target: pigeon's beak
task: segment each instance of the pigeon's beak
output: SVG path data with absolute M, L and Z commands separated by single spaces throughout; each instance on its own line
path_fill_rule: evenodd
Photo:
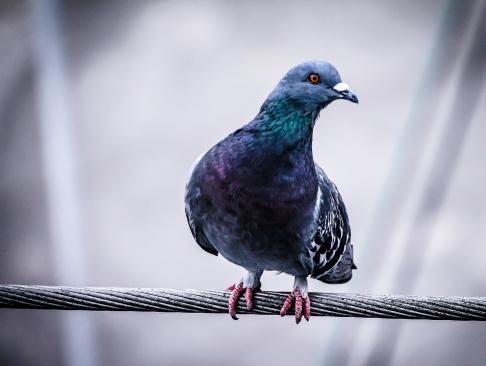
M 347 90 L 340 93 L 343 99 L 348 100 L 354 103 L 358 104 L 359 102 L 358 98 L 351 90 Z
M 345 83 L 341 82 L 337 84 L 332 88 L 336 93 L 337 91 L 341 98 L 358 104 L 359 102 L 358 97 L 350 90 L 348 85 Z

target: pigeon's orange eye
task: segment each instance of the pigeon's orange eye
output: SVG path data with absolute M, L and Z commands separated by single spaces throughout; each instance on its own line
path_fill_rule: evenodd
M 318 75 L 314 73 L 313 73 L 308 76 L 309 83 L 310 81 L 312 84 L 316 84 L 318 83 L 320 79 L 319 75 Z

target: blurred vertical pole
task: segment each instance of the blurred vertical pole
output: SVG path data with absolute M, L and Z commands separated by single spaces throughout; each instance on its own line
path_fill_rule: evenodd
M 356 244 L 363 249 L 359 249 L 356 262 L 359 269 L 350 284 L 352 292 L 373 292 L 379 279 L 394 274 L 382 272 L 383 263 L 391 260 L 392 253 L 390 247 L 405 205 L 410 198 L 410 188 L 415 178 L 415 174 L 428 145 L 428 141 L 441 101 L 442 93 L 457 63 L 462 47 L 465 30 L 473 15 L 475 6 L 478 2 L 473 0 L 461 1 L 451 0 L 444 5 L 444 10 L 440 17 L 438 30 L 432 46 L 415 94 L 410 112 L 392 158 L 389 170 L 380 193 L 379 199 L 372 211 L 371 219 L 365 230 L 363 241 Z M 324 355 L 325 359 L 333 364 L 345 365 L 357 350 L 358 339 L 363 332 L 363 319 L 358 323 L 354 322 L 347 327 L 343 325 L 336 327 L 327 343 L 328 347 Z
M 394 155 L 388 176 L 380 193 L 380 199 L 373 211 L 373 217 L 365 232 L 363 256 L 358 259 L 368 270 L 361 276 L 356 275 L 351 284 L 354 289 L 362 291 L 365 284 L 374 283 L 377 277 L 382 274 L 380 269 L 386 253 L 405 204 L 410 197 L 410 188 L 416 177 L 415 173 L 422 160 L 429 143 L 430 132 L 436 119 L 446 85 L 458 61 L 460 54 L 463 50 L 464 34 L 474 14 L 474 9 L 479 0 L 457 1 L 453 0 L 448 3 L 427 65 L 413 100 L 412 109 Z
M 431 236 L 450 183 L 468 129 L 478 107 L 483 88 L 486 82 L 486 7 L 484 2 L 480 0 L 475 7 L 471 19 L 467 27 L 472 36 L 465 50 L 466 55 L 461 61 L 457 87 L 452 98 L 452 104 L 445 124 L 442 129 L 438 146 L 434 152 L 434 157 L 427 174 L 425 184 L 420 196 L 418 206 L 415 213 L 405 241 L 407 255 L 403 256 L 394 276 L 392 285 L 393 291 L 405 294 L 412 292 L 419 277 L 424 259 L 429 251 Z M 376 333 L 366 364 L 371 366 L 378 365 L 389 365 L 396 349 L 401 328 L 402 322 L 395 323 L 383 323 Z M 460 254 L 457 259 L 460 260 Z
M 60 284 L 78 286 L 86 285 L 85 258 L 81 237 L 78 185 L 73 130 L 73 123 L 70 113 L 60 22 L 60 16 L 62 15 L 61 2 L 54 0 L 30 0 L 33 18 L 35 50 L 36 59 L 35 64 L 37 79 L 37 92 L 42 150 L 44 167 L 51 240 L 57 280 Z M 63 336 L 65 364 L 71 366 L 94 366 L 96 358 L 91 319 L 87 312 L 67 312 L 61 314 L 62 332 Z

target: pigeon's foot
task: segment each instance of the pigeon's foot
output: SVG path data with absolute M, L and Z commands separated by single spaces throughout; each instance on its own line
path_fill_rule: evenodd
M 236 313 L 236 306 L 239 298 L 245 290 L 245 297 L 247 309 L 250 310 L 253 308 L 253 293 L 261 288 L 260 278 L 263 272 L 264 271 L 248 271 L 239 282 L 228 287 L 226 291 L 232 291 L 228 303 L 228 310 L 231 317 L 235 320 L 237 320 Z
M 295 305 L 295 319 L 297 324 L 299 324 L 303 316 L 308 322 L 310 318 L 310 311 L 311 307 L 310 303 L 310 299 L 308 295 L 307 277 L 295 277 L 294 288 L 292 292 L 286 299 L 280 311 L 280 315 L 283 317 L 291 307 L 293 305 Z

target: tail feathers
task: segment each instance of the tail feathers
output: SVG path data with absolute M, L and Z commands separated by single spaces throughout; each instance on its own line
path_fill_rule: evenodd
M 352 270 L 357 268 L 353 261 L 353 248 L 352 244 L 349 244 L 345 252 L 334 268 L 329 271 L 317 279 L 325 283 L 332 284 L 339 284 L 348 282 L 352 277 Z

